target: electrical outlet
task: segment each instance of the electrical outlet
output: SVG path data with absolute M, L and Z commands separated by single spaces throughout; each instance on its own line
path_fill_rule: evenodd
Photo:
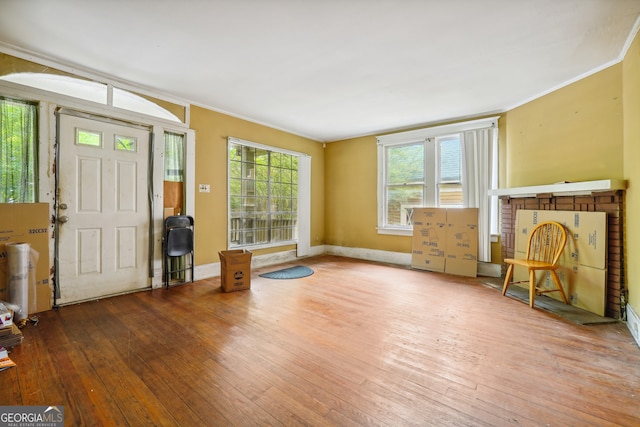
M 210 185 L 208 184 L 199 184 L 199 192 L 203 192 L 208 193 L 210 192 Z

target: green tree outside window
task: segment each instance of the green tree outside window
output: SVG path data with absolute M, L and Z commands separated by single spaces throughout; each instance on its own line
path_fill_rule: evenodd
M 23 203 L 36 201 L 37 187 L 37 106 L 31 103 L 0 97 L 0 203 Z

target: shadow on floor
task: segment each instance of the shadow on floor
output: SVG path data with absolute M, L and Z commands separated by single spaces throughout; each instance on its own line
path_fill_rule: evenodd
M 545 295 L 540 295 L 535 297 L 535 307 L 541 309 L 551 312 L 575 323 L 585 325 L 609 323 L 617 322 L 617 320 L 612 318 L 600 316 L 575 306 L 565 304 L 562 302 L 549 297 Z M 523 288 L 515 285 L 511 285 L 508 290 L 506 296 L 520 300 L 529 305 L 529 300 L 528 289 Z M 501 293 L 503 283 L 501 278 L 477 277 L 480 283 L 495 289 Z

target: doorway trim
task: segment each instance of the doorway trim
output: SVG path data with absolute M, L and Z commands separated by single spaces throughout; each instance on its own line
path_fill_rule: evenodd
M 11 82 L 0 80 L 0 93 L 5 96 L 38 102 L 39 106 L 38 193 L 38 201 L 50 204 L 50 218 L 56 218 L 55 201 L 56 184 L 55 179 L 57 142 L 56 141 L 57 126 L 56 111 L 60 108 L 66 108 L 87 114 L 101 116 L 130 123 L 137 123 L 151 128 L 153 137 L 152 148 L 154 165 L 162 164 L 164 152 L 163 136 L 166 131 L 186 134 L 185 177 L 186 198 L 185 203 L 186 213 L 195 217 L 195 131 L 189 129 L 187 125 L 157 118 L 96 103 Z M 151 288 L 162 288 L 162 258 L 161 254 L 163 211 L 163 196 L 162 192 L 163 168 L 155 167 L 150 178 L 154 184 L 151 198 L 153 205 L 153 237 L 149 244 L 153 246 L 153 255 L 150 259 L 150 269 L 153 273 L 151 277 Z M 50 271 L 54 271 L 54 236 L 51 232 L 49 246 Z

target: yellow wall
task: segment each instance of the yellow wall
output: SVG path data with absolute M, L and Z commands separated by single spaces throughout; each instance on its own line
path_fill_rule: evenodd
M 195 252 L 197 265 L 219 262 L 218 251 L 227 249 L 227 137 L 231 136 L 258 143 L 303 153 L 311 156 L 311 246 L 324 243 L 324 176 L 325 162 L 322 144 L 308 139 L 198 107 L 191 106 L 191 127 L 196 133 L 196 175 L 195 179 L 196 191 L 195 198 L 196 240 Z M 211 193 L 201 193 L 197 191 L 198 184 L 211 184 Z M 257 251 L 253 254 L 274 252 L 295 247 L 290 247 Z
M 56 69 L 33 62 L 14 57 L 0 52 L 0 75 L 5 75 L 22 72 L 62 75 L 71 75 Z M 77 75 L 73 77 L 80 78 Z
M 325 210 L 327 219 L 326 228 L 326 244 L 356 248 L 364 248 L 409 253 L 411 249 L 411 237 L 380 235 L 376 231 L 377 223 L 377 142 L 375 136 L 369 136 L 335 142 L 326 144 L 326 153 L 325 162 L 326 168 L 325 179 L 327 192 Z
M 550 184 L 561 181 L 585 181 L 603 179 L 623 179 L 622 92 L 622 64 L 618 64 L 507 112 L 506 143 L 506 161 L 503 165 L 506 179 L 500 186 L 505 188 L 533 185 Z
M 638 259 L 640 255 L 640 210 L 640 166 L 639 162 L 640 158 L 640 35 L 636 35 L 635 39 L 627 53 L 623 62 L 623 77 L 624 121 L 623 129 L 624 141 L 623 155 L 624 159 L 624 178 L 628 180 L 628 189 L 626 193 L 625 218 L 625 257 L 626 281 L 628 292 L 628 301 L 636 313 L 640 314 L 640 264 Z

